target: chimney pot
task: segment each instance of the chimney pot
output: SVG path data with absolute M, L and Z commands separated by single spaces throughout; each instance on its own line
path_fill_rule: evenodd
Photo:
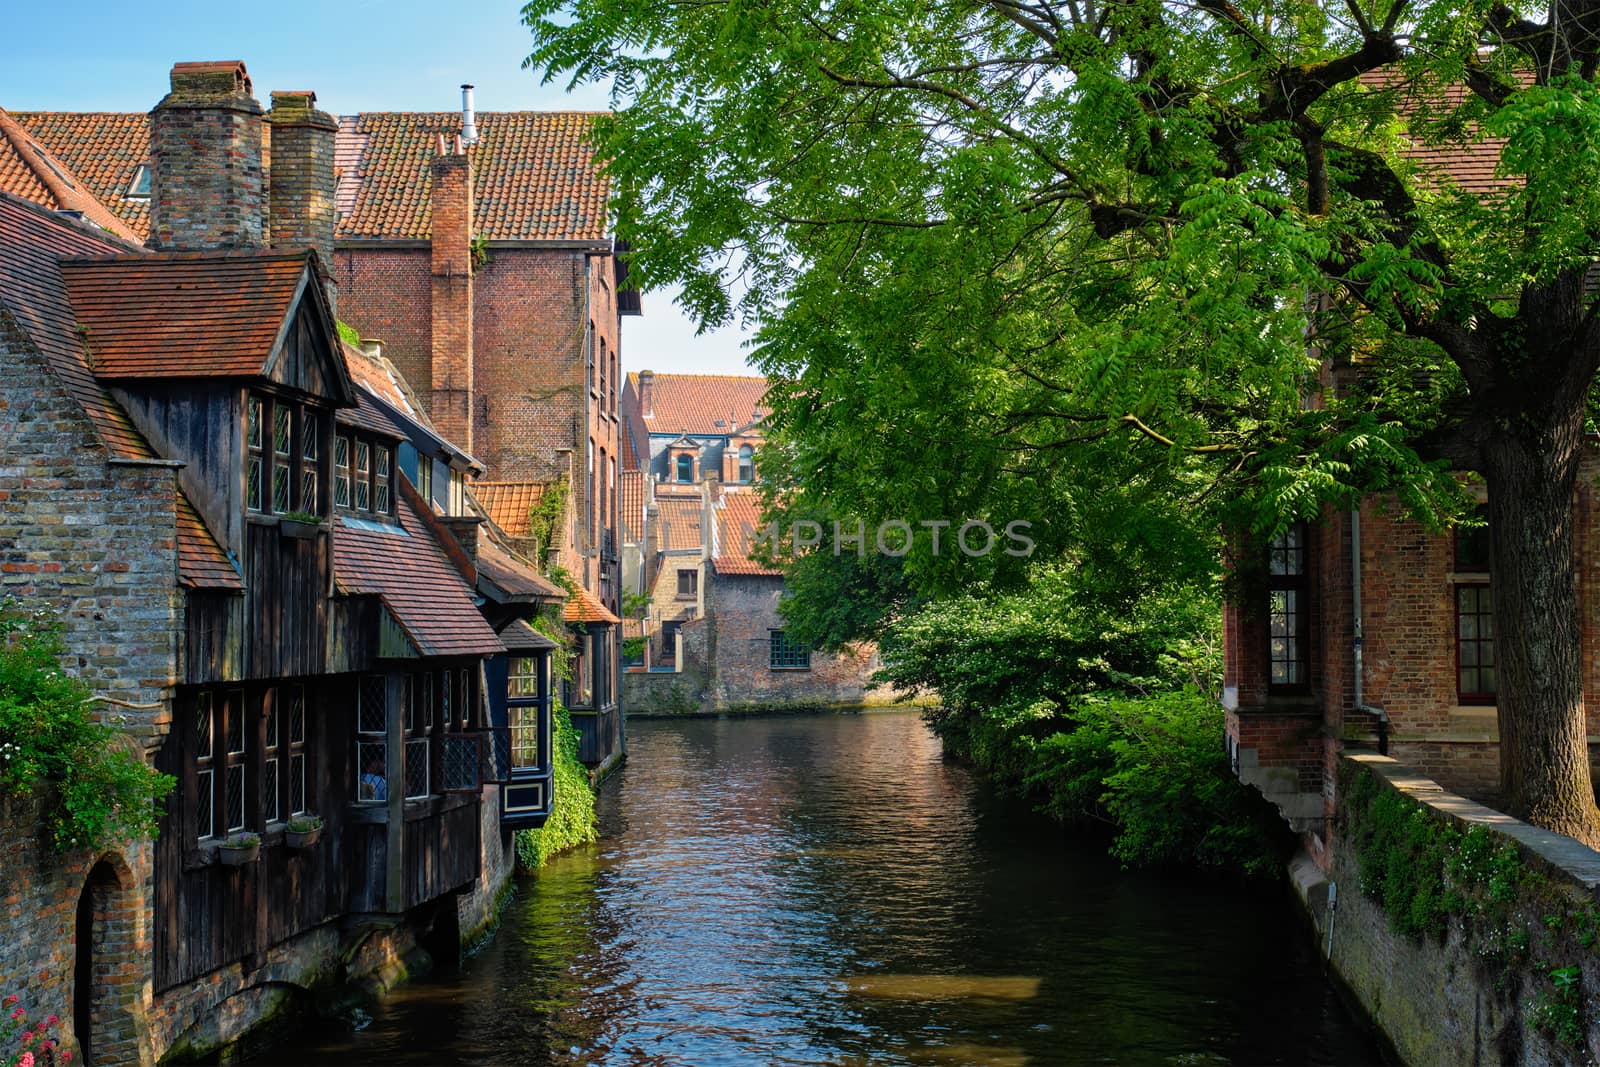
M 265 117 L 272 130 L 271 167 L 268 176 L 268 232 L 274 248 L 310 247 L 316 251 L 325 270 L 332 269 L 334 236 L 337 219 L 334 156 L 337 124 L 331 115 L 315 108 L 316 94 L 309 90 L 271 92 L 272 107 Z M 327 290 L 331 301 L 334 295 L 331 281 Z
M 640 407 L 643 417 L 653 417 L 653 386 L 654 372 L 650 370 L 641 370 L 638 375 L 639 395 Z
M 266 194 L 262 158 L 262 107 L 251 95 L 252 85 L 243 61 L 232 60 L 176 63 L 170 73 L 171 91 L 152 109 L 150 131 L 151 179 L 151 246 L 158 249 L 219 249 L 260 247 L 264 242 Z
M 474 86 L 470 84 L 462 84 L 462 114 L 461 137 L 468 146 L 478 143 L 479 135 L 475 120 L 474 99 Z

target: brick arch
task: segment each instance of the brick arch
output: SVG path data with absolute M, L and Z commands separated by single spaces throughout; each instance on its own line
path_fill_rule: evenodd
M 136 977 L 146 970 L 139 934 L 141 900 L 140 881 L 124 856 L 108 851 L 91 865 L 80 892 L 74 932 L 75 958 L 73 977 L 73 1031 L 81 1051 L 81 1060 L 84 1064 L 139 1062 L 138 1001 L 141 986 Z

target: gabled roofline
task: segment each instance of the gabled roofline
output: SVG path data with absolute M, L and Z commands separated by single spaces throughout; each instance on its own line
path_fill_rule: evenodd
M 101 228 L 90 222 L 49 208 L 34 201 L 0 190 L 0 199 L 64 227 L 103 241 L 125 247 L 127 252 L 147 254 L 151 251 L 143 245 Z M 118 257 L 111 255 L 86 257 L 67 257 L 78 259 L 109 259 Z

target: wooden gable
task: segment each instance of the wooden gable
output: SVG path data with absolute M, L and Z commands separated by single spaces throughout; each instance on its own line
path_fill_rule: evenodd
M 314 273 L 308 266 L 264 368 L 264 375 L 272 383 L 340 407 L 354 406 L 356 402 L 354 387 L 337 334 L 337 327 L 329 311 Z

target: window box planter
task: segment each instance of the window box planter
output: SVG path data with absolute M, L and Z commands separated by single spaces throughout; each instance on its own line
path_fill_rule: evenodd
M 261 842 L 258 835 L 250 834 L 227 839 L 218 846 L 217 854 L 222 866 L 243 866 L 256 862 L 259 858 Z
M 320 519 L 313 521 L 303 519 L 286 517 L 279 520 L 279 528 L 284 537 L 300 539 L 311 539 L 317 536 L 326 524 Z
M 291 849 L 300 850 L 309 849 L 319 841 L 323 828 L 323 820 L 317 816 L 306 817 L 302 816 L 290 820 L 285 829 L 284 836 L 285 844 Z

